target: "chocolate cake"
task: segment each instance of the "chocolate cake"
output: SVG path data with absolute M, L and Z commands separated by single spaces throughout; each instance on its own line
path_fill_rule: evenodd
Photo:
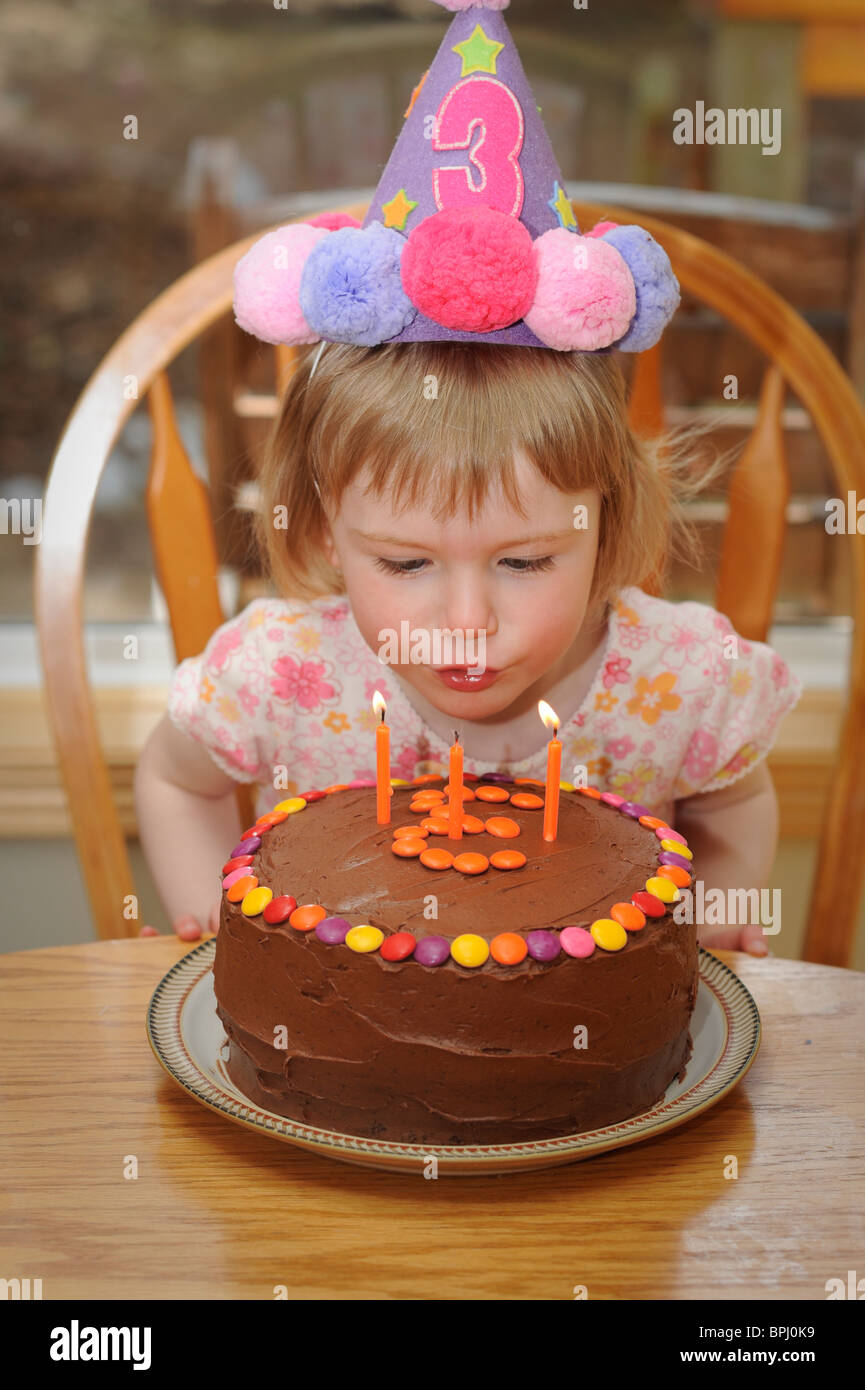
M 377 825 L 375 786 L 364 782 L 291 797 L 249 830 L 224 867 L 224 897 L 213 970 L 218 1012 L 229 1041 L 228 1071 L 237 1088 L 261 1108 L 328 1131 L 425 1145 L 508 1143 L 555 1137 L 603 1127 L 651 1108 L 685 1068 L 691 1051 L 689 1025 L 699 981 L 695 927 L 676 922 L 671 908 L 690 879 L 691 854 L 682 836 L 642 807 L 593 788 L 561 791 L 556 840 L 543 840 L 543 802 L 538 786 L 467 777 L 466 834 L 450 841 L 435 813 L 441 777 L 394 788 L 390 825 Z M 428 863 L 468 853 L 472 867 L 427 867 Z M 510 825 L 501 838 L 483 828 L 490 818 Z

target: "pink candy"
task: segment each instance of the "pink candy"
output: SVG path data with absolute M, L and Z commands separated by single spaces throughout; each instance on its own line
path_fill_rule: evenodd
M 596 943 L 590 932 L 583 928 L 574 926 L 570 926 L 563 929 L 560 934 L 560 940 L 562 948 L 569 956 L 580 958 L 586 958 L 594 952 Z

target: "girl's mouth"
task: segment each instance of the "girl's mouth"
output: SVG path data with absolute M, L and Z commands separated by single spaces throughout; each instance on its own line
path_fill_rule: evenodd
M 497 679 L 499 671 L 488 667 L 482 674 L 474 675 L 469 674 L 469 668 L 463 667 L 436 669 L 435 674 L 448 688 L 462 692 L 480 691 L 486 689 Z

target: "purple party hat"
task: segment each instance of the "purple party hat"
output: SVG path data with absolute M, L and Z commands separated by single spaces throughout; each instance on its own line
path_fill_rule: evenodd
M 344 214 L 330 214 L 278 228 L 259 239 L 235 267 L 235 316 L 239 326 L 268 343 L 342 342 L 363 345 L 424 341 L 469 341 L 592 352 L 610 347 L 639 352 L 656 343 L 679 302 L 679 287 L 665 252 L 642 227 L 604 222 L 581 236 L 547 132 L 503 14 L 510 0 L 433 0 L 456 14 L 430 67 L 416 87 L 402 128 L 362 225 Z

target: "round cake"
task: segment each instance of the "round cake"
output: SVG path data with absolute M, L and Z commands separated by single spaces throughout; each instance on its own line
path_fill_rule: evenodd
M 516 1143 L 594 1130 L 650 1109 L 684 1070 L 692 1049 L 689 1027 L 699 979 L 695 926 L 675 921 L 672 908 L 691 879 L 691 852 L 682 836 L 646 809 L 611 793 L 562 784 L 555 840 L 543 839 L 543 784 L 466 776 L 463 838 L 448 839 L 442 777 L 393 785 L 390 825 L 377 825 L 374 783 L 353 783 L 292 796 L 251 827 L 223 867 L 223 903 L 214 964 L 216 1005 L 229 1042 L 228 1071 L 237 1088 L 262 1108 L 327 1131 L 423 1145 Z

